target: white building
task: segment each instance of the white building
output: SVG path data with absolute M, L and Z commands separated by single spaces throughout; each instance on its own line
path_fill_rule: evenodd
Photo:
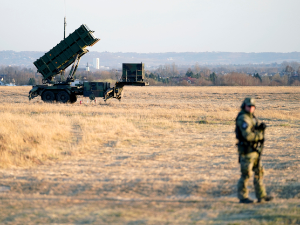
M 99 69 L 100 68 L 99 65 L 99 58 L 93 58 L 93 66 L 95 69 Z

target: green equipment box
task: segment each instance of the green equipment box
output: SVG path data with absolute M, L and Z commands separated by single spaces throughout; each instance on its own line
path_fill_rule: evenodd
M 106 82 L 84 82 L 83 85 L 83 96 L 86 97 L 93 97 L 91 98 L 98 97 L 104 97 L 107 90 L 110 89 L 110 83 Z

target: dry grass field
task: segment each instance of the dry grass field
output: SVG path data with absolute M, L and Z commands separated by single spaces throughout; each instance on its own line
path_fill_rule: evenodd
M 76 104 L 45 104 L 39 98 L 29 102 L 27 97 L 30 87 L 0 87 L 0 224 L 200 224 L 300 224 L 300 87 L 125 87 L 122 101 L 112 100 L 105 104 L 101 98 L 95 103 L 90 103 L 87 98 L 80 98 Z M 234 129 L 235 119 L 242 101 L 247 95 L 257 98 L 257 116 L 268 125 L 262 162 L 265 168 L 265 184 L 268 192 L 276 198 L 272 203 L 241 205 L 236 197 L 236 183 L 240 176 Z M 252 181 L 249 185 L 252 199 L 254 197 Z

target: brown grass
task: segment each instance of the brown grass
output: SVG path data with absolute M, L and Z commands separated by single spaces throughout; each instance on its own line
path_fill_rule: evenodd
M 95 105 L 82 97 L 83 104 L 46 104 L 38 99 L 28 102 L 29 87 L 1 87 L 0 92 L 0 114 L 2 121 L 0 125 L 1 150 L 0 191 L 0 220 L 7 224 L 26 223 L 145 224 L 246 224 L 296 224 L 300 222 L 299 196 L 299 167 L 300 87 L 125 87 L 123 101 L 112 100 L 105 104 L 100 98 Z M 265 181 L 268 192 L 275 196 L 276 200 L 269 204 L 244 206 L 237 203 L 235 195 L 239 171 L 235 146 L 234 121 L 242 101 L 247 95 L 257 98 L 257 116 L 268 124 L 263 161 L 266 170 Z M 253 185 L 249 185 L 253 192 Z

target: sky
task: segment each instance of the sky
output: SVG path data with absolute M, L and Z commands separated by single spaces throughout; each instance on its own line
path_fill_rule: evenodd
M 83 0 L 0 0 L 0 19 L 1 23 L 0 40 L 0 51 L 6 50 L 21 51 L 48 51 L 63 39 L 63 25 L 64 15 L 67 19 L 67 35 L 75 30 L 82 24 L 87 24 L 90 29 L 95 31 L 94 35 L 102 40 L 88 50 L 93 51 L 154 53 L 165 52 L 270 52 L 289 52 L 300 51 L 300 31 L 299 27 L 300 21 L 300 0 Z

